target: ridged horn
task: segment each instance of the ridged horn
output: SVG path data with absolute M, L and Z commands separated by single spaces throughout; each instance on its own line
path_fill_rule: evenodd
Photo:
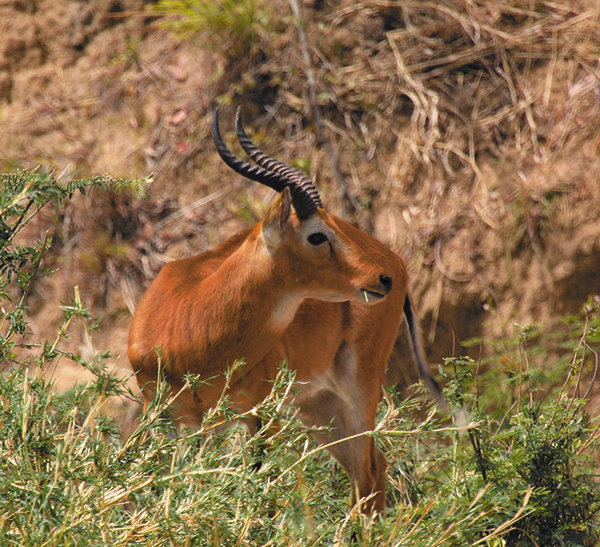
M 218 107 L 215 112 L 212 129 L 213 139 L 217 150 L 220 156 L 229 167 L 239 174 L 245 177 L 265 185 L 281 193 L 289 183 L 289 179 L 285 176 L 245 162 L 236 157 L 228 148 L 222 139 L 219 128 L 218 111 Z
M 282 162 L 278 163 L 286 168 L 273 171 L 264 168 L 259 165 L 254 166 L 239 159 L 226 146 L 220 134 L 217 107 L 213 122 L 213 138 L 217 151 L 225 163 L 236 172 L 241 175 L 265 185 L 281 193 L 285 187 L 289 187 L 293 206 L 300 220 L 305 220 L 318 211 L 318 207 L 322 207 L 318 192 L 310 180 L 300 172 Z M 254 146 L 244 132 L 244 136 L 251 149 L 255 148 L 259 155 L 276 162 L 278 161 L 268 157 Z
M 258 165 L 272 172 L 276 172 L 285 176 L 296 185 L 301 187 L 305 192 L 309 194 L 317 207 L 323 208 L 321 200 L 318 191 L 311 180 L 301 171 L 281 161 L 269 156 L 253 144 L 244 129 L 241 116 L 241 107 L 238 107 L 236 114 L 236 131 L 239 143 L 252 160 Z

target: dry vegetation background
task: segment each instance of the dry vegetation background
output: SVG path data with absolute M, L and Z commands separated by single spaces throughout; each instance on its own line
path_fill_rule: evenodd
M 37 283 L 28 298 L 34 326 L 41 336 L 56 329 L 60 301 L 67 301 L 75 284 L 101 321 L 92 344 L 122 355 L 116 364 L 127 371 L 126 347 L 129 322 L 137 299 L 166 260 L 200 253 L 261 218 L 271 192 L 230 173 L 213 151 L 209 127 L 216 104 L 223 104 L 223 121 L 230 144 L 233 108 L 242 104 L 247 125 L 268 153 L 307 169 L 315 179 L 328 209 L 365 229 L 406 257 L 431 363 L 461 351 L 458 342 L 471 337 L 513 334 L 513 324 L 536 323 L 551 330 L 563 315 L 579 310 L 589 295 L 600 293 L 600 10 L 596 1 L 396 0 L 311 0 L 300 3 L 311 54 L 311 67 L 306 64 L 289 4 L 283 0 L 261 3 L 252 43 L 237 35 L 217 32 L 183 38 L 160 26 L 164 19 L 148 9 L 155 3 L 136 0 L 9 0 L 0 3 L 0 156 L 3 168 L 41 165 L 64 177 L 83 177 L 106 172 L 116 177 L 140 177 L 155 173 L 148 200 L 140 202 L 130 195 L 93 195 L 35 221 L 32 238 L 50 230 L 54 245 L 44 264 L 61 272 Z M 322 131 L 346 184 L 341 187 L 326 147 L 319 143 L 310 100 L 309 70 L 314 77 L 323 119 Z M 80 371 L 64 368 L 59 377 L 70 382 Z M 94 350 L 89 340 L 70 340 L 83 351 Z

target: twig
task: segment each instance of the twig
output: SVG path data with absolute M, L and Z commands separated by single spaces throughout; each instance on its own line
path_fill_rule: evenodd
M 598 370 L 599 361 L 599 357 L 597 352 L 593 350 L 591 346 L 589 346 L 585 341 L 585 346 L 593 353 L 594 357 L 594 368 L 592 376 L 587 390 L 582 399 L 587 399 L 589 395 L 596 378 Z
M 306 70 L 309 93 L 309 98 L 311 103 L 317 140 L 318 145 L 324 147 L 331 163 L 333 170 L 343 195 L 347 199 L 342 201 L 343 215 L 347 215 L 349 211 L 347 211 L 346 202 L 350 202 L 355 212 L 360 209 L 358 201 L 349 193 L 347 185 L 343 175 L 340 170 L 338 160 L 325 138 L 323 131 L 323 124 L 318 104 L 316 88 L 316 81 L 313 70 L 309 50 L 308 40 L 304 28 L 304 23 L 297 0 L 289 0 L 293 13 L 296 18 L 302 52 L 306 66 Z
M 448 271 L 442 263 L 440 253 L 441 241 L 438 239 L 435 244 L 434 249 L 435 262 L 442 275 L 452 281 L 460 283 L 464 283 L 468 282 L 472 280 L 474 276 L 472 275 L 461 276 L 455 275 Z
M 178 210 L 156 224 L 155 229 L 157 231 L 163 228 L 168 223 L 177 219 L 186 214 L 190 211 L 196 208 L 204 205 L 222 196 L 227 191 L 223 190 L 218 190 L 206 196 L 183 208 Z

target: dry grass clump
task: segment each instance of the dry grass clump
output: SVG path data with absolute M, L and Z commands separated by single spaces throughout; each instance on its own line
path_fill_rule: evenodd
M 570 132 L 584 121 L 581 116 L 593 116 L 597 111 L 597 88 L 600 75 L 597 66 L 598 21 L 600 10 L 596 7 L 585 10 L 576 3 L 568 6 L 553 2 L 467 2 L 461 5 L 445 0 L 420 1 L 369 0 L 346 7 L 331 20 L 337 26 L 364 10 L 382 21 L 386 40 L 380 43 L 374 57 L 360 60 L 344 70 L 359 87 L 364 81 L 366 92 L 375 94 L 381 114 L 391 114 L 401 96 L 408 97 L 412 107 L 413 138 L 407 142 L 420 161 L 428 165 L 442 165 L 446 175 L 453 176 L 461 166 L 466 166 L 481 180 L 477 157 L 484 152 L 501 158 L 512 148 L 539 161 L 562 145 Z M 346 97 L 344 107 L 356 110 L 359 104 L 351 104 L 359 95 L 356 91 Z M 386 83 L 382 73 L 390 79 Z M 555 123 L 560 116 L 560 127 Z

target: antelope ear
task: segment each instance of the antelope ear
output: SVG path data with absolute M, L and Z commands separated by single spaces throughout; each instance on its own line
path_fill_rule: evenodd
M 270 206 L 263 221 L 262 229 L 263 237 L 269 249 L 276 247 L 281 240 L 285 228 L 289 220 L 291 213 L 291 196 L 289 188 L 287 186 Z

